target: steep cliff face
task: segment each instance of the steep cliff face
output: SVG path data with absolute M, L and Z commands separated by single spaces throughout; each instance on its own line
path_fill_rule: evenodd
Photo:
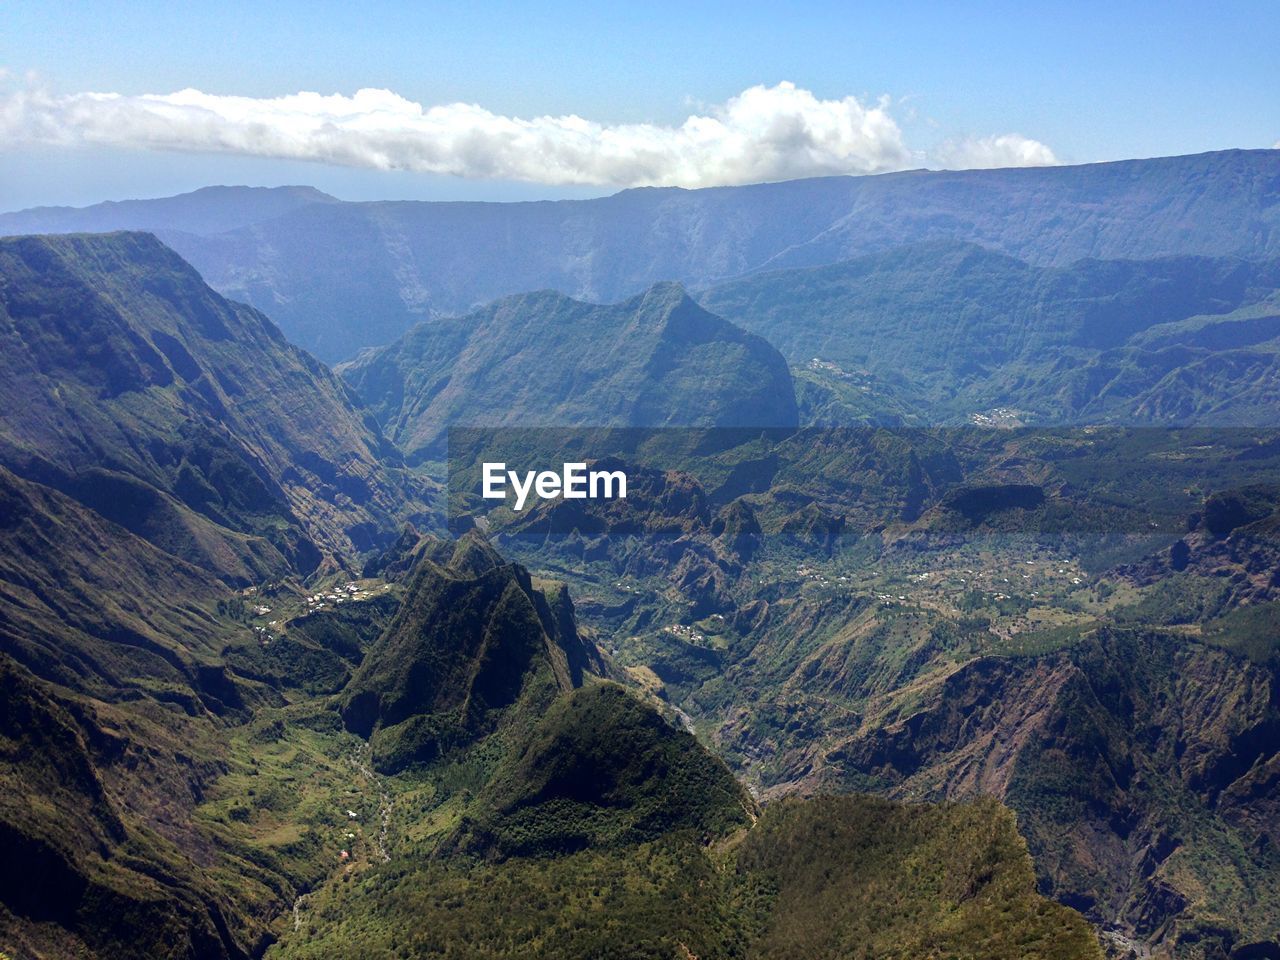
M 341 383 L 306 354 L 290 346 L 268 320 L 254 310 L 224 300 L 207 287 L 192 268 L 148 234 L 115 234 L 99 236 L 31 237 L 0 240 L 0 408 L 0 460 L 24 476 L 55 486 L 140 535 L 226 578 L 239 581 L 291 568 L 308 573 L 326 560 L 370 549 L 393 535 L 396 514 L 408 498 L 383 463 L 396 457 L 377 431 L 355 412 Z
M 118 698 L 127 688 L 140 692 L 170 684 L 189 687 L 196 684 L 199 664 L 213 662 L 222 643 L 223 627 L 210 613 L 227 590 L 209 574 L 159 549 L 57 491 L 23 480 L 0 466 L 0 649 L 45 679 L 79 690 Z M 192 693 L 192 711 L 204 710 Z
M 229 898 L 209 872 L 209 841 L 190 819 L 204 792 L 225 770 L 228 751 L 218 732 L 273 698 L 227 672 L 218 655 L 234 626 L 215 613 L 227 590 L 216 578 L 137 537 L 71 498 L 0 469 L 0 832 L 9 864 L 0 881 L 0 935 L 14 956 L 186 956 L 222 960 L 245 957 L 250 940 Z
M 509 563 L 477 536 L 461 539 L 448 559 L 423 557 L 415 571 L 406 600 L 382 637 L 373 646 L 341 696 L 341 712 L 347 728 L 372 740 L 376 765 L 391 772 L 430 761 L 498 730 L 538 715 L 561 693 L 582 685 L 584 668 L 598 667 L 598 654 L 575 631 L 569 598 L 562 588 L 551 595 L 535 587 L 526 570 Z
M 1187 532 L 1167 549 L 1121 569 L 1121 573 L 1139 583 L 1149 585 L 1171 577 L 1188 585 L 1187 593 L 1198 598 L 1211 611 L 1235 610 L 1237 621 L 1260 615 L 1242 608 L 1265 604 L 1280 596 L 1280 487 L 1265 483 L 1221 491 L 1206 499 L 1201 509 L 1190 517 Z M 1269 619 L 1263 614 L 1255 628 L 1264 628 Z M 1190 619 L 1191 607 L 1181 612 Z M 1266 637 L 1259 647 L 1266 650 Z
M 223 836 L 200 819 L 199 808 L 236 761 L 232 732 L 262 710 L 284 703 L 278 689 L 232 669 L 228 649 L 261 649 L 261 635 L 250 632 L 238 588 L 353 563 L 358 553 L 390 537 L 407 496 L 379 458 L 389 454 L 376 430 L 362 423 L 339 380 L 292 346 L 257 311 L 222 300 L 177 255 L 146 234 L 28 238 L 0 241 L 0 756 L 0 830 L 8 857 L 0 890 L 0 948 L 17 956 L 170 956 L 238 960 L 266 947 L 271 916 L 307 875 L 282 860 L 261 860 L 245 874 Z
M 0 936 L 15 956 L 186 956 L 203 960 L 246 960 L 249 954 L 228 928 L 229 901 L 184 849 L 193 832 L 178 821 L 194 807 L 200 786 L 217 776 L 217 764 L 192 762 L 184 737 L 155 724 L 128 720 L 60 692 L 0 655 L 0 834 L 10 866 L 0 879 Z
M 991 794 L 1016 810 L 1046 891 L 1104 925 L 1153 943 L 1192 947 L 1207 939 L 1226 948 L 1266 938 L 1277 907 L 1265 878 L 1280 868 L 1268 791 L 1280 760 L 1280 718 L 1275 673 L 1229 652 L 1165 635 L 1100 630 L 1086 642 L 1049 657 L 973 659 L 928 682 L 905 705 L 823 748 L 797 753 L 791 768 L 812 786 L 842 781 L 910 800 L 958 799 Z

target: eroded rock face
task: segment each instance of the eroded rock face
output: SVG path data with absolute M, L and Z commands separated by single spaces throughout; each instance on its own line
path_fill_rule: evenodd
M 810 788 L 836 781 L 873 786 L 899 798 L 942 800 L 994 794 L 1014 808 L 1034 855 L 1043 887 L 1058 899 L 1146 941 L 1174 944 L 1208 936 L 1217 921 L 1212 899 L 1201 895 L 1203 883 L 1265 884 L 1265 872 L 1280 869 L 1275 847 L 1280 830 L 1274 789 L 1280 775 L 1280 714 L 1276 678 L 1270 670 L 1220 649 L 1147 634 L 1102 630 L 1077 648 L 1047 657 L 976 659 L 962 665 L 921 693 L 919 706 L 877 724 L 854 723 L 850 735 L 825 752 L 796 757 L 793 773 Z M 1250 850 L 1247 858 L 1203 861 L 1207 830 L 1218 836 L 1221 850 Z M 1257 928 L 1257 919 L 1234 917 L 1226 927 L 1232 938 Z
M 543 502 L 501 526 L 497 534 L 500 542 L 522 550 L 564 554 L 584 561 L 607 560 L 618 574 L 636 577 L 660 576 L 680 590 L 681 594 L 693 602 L 696 614 L 703 616 L 716 612 L 729 613 L 734 609 L 733 588 L 741 574 L 744 558 L 757 548 L 762 534 L 750 505 L 736 500 L 717 510 L 697 479 L 681 471 L 636 467 L 612 456 L 593 463 L 594 468 L 626 470 L 628 478 L 628 497 L 616 500 L 560 500 Z
M 1188 519 L 1188 532 L 1165 552 L 1158 553 L 1142 562 L 1121 568 L 1118 572 L 1140 584 L 1151 584 L 1171 573 L 1182 573 L 1215 581 L 1220 588 L 1215 604 L 1224 609 L 1265 602 L 1280 597 L 1280 487 L 1258 484 L 1215 494 L 1206 499 L 1201 510 Z

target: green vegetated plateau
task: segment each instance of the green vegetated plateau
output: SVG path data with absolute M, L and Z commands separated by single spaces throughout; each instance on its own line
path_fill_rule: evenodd
M 1274 250 L 1207 227 L 1164 249 L 1138 242 L 1167 216 L 1156 189 L 1218 165 L 1262 183 L 1270 156 L 1235 154 L 1127 168 L 958 175 L 909 175 L 723 192 L 632 192 L 590 211 L 661 202 L 668 223 L 768 223 L 778 208 L 809 211 L 710 252 L 692 244 L 686 271 L 608 260 L 610 297 L 678 276 L 696 292 L 665 284 L 609 308 L 546 293 L 512 297 L 455 321 L 436 318 L 331 373 L 287 342 L 262 314 L 222 298 L 165 246 L 142 234 L 0 240 L 0 390 L 0 840 L 0 950 L 15 957 L 933 957 L 1273 957 L 1280 916 L 1280 655 L 1277 651 L 1280 442 L 1271 430 Z M 584 447 L 627 467 L 635 492 L 624 502 L 487 511 L 487 535 L 444 536 L 439 444 L 450 425 L 507 426 L 602 426 Z M 241 278 L 248 235 L 292 256 L 318 236 L 289 224 L 378 218 L 383 235 L 413 210 L 342 204 L 310 192 L 231 193 L 100 214 L 150 218 Z M 1014 207 L 1038 196 L 1064 228 L 1054 241 L 997 229 L 956 198 L 984 183 Z M 883 223 L 917 178 L 921 208 L 882 245 L 816 214 L 832 191 Z M 403 271 L 364 300 L 393 338 L 430 299 L 407 297 Z M 539 285 L 511 276 L 448 291 L 453 307 L 540 285 L 585 292 L 551 274 Z M 1122 195 L 1132 216 L 1103 236 L 1074 197 Z M 938 206 L 971 211 L 965 231 L 936 233 Z M 1207 189 L 1200 204 L 1251 203 L 1264 224 L 1274 207 Z M 299 324 L 307 303 L 255 288 Z M 550 456 L 573 434 L 530 439 Z M 635 349 L 588 350 L 591 335 Z M 75 211 L 49 229 L 82 229 Z

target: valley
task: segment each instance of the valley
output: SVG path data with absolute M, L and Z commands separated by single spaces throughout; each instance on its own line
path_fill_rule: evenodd
M 17 958 L 181 957 L 196 960 L 354 957 L 845 958 L 1268 958 L 1280 953 L 1280 475 L 1275 150 L 1073 167 L 834 178 L 705 190 L 633 190 L 603 200 L 509 205 L 343 203 L 311 189 L 221 189 L 159 201 L 2 215 L 0 243 L 0 703 L 0 957 Z M 573 463 L 627 478 L 626 497 L 530 496 L 520 507 L 483 495 L 484 462 L 531 470 Z M 1201 184 L 1175 212 L 1158 198 Z

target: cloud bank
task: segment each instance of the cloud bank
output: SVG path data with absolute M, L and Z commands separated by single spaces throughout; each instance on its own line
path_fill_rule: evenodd
M 0 95 L 0 141 L 9 143 L 86 144 L 153 150 L 226 153 L 369 168 L 551 184 L 706 187 L 824 175 L 884 172 L 928 164 L 955 167 L 1029 165 L 1057 162 L 1046 145 L 1014 134 L 951 142 L 929 157 L 907 149 L 886 97 L 871 105 L 852 97 L 825 100 L 787 81 L 771 87 L 755 86 L 677 125 L 597 123 L 575 115 L 522 118 L 502 116 L 474 104 L 457 103 L 427 107 L 385 89 L 361 89 L 351 96 L 304 92 L 270 99 L 219 95 L 194 90 L 136 96 L 91 92 L 57 95 L 30 85 Z
M 939 166 L 949 169 L 967 169 L 1056 165 L 1058 161 L 1052 150 L 1045 144 L 1015 133 L 995 136 L 946 140 L 930 154 L 931 160 Z

